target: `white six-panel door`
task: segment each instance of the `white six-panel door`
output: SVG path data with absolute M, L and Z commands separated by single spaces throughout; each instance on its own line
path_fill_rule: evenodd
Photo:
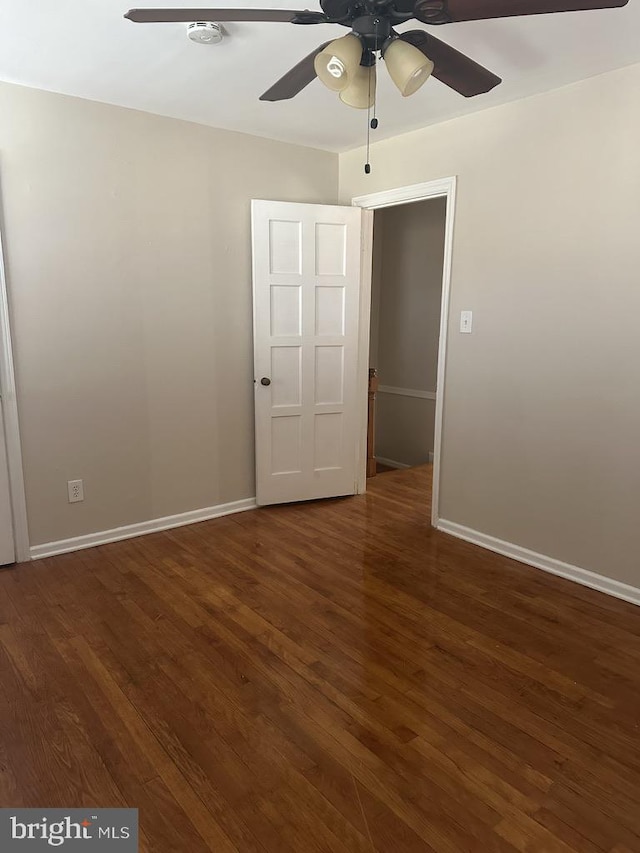
M 359 208 L 264 201 L 252 201 L 254 321 L 254 354 L 257 503 L 262 505 L 352 494 L 356 491 L 356 470 L 361 407 L 358 383 L 358 327 L 361 271 L 361 212 Z

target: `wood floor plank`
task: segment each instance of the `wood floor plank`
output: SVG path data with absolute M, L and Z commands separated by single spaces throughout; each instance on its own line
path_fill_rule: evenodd
M 431 468 L 390 471 L 368 482 L 367 495 L 267 508 L 0 570 L 0 799 L 11 806 L 131 806 L 140 808 L 141 851 L 205 853 L 532 853 L 640 853 L 640 609 L 434 531 L 429 522 Z

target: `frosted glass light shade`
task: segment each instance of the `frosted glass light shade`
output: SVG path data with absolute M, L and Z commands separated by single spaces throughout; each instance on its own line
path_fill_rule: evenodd
M 332 42 L 315 57 L 314 66 L 317 75 L 321 82 L 331 90 L 340 92 L 347 88 L 360 67 L 363 49 L 361 41 L 356 35 L 349 34 Z
M 434 66 L 433 62 L 414 46 L 399 39 L 394 39 L 384 52 L 384 58 L 390 75 L 394 83 L 404 97 L 408 96 L 416 92 L 426 81 L 433 71 Z
M 342 102 L 352 107 L 359 109 L 367 109 L 373 105 L 375 97 L 376 85 L 376 66 L 374 65 L 369 67 L 359 66 L 357 72 L 353 75 L 350 83 L 344 90 L 340 92 L 339 97 Z

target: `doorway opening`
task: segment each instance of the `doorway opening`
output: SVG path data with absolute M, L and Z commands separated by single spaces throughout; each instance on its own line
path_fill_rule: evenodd
M 369 369 L 374 372 L 378 383 L 374 411 L 373 451 L 375 468 L 369 472 L 375 475 L 395 469 L 404 469 L 434 463 L 435 415 L 446 214 L 446 198 L 441 197 L 377 210 L 374 214 Z
M 389 467 L 408 467 L 433 462 L 431 522 L 437 528 L 439 520 L 440 458 L 442 435 L 443 407 L 456 179 L 452 177 L 354 198 L 352 204 L 374 212 L 369 246 L 364 246 L 364 257 L 371 257 L 371 293 L 363 293 L 361 320 L 369 333 L 362 356 L 369 357 L 370 366 L 377 369 L 378 375 L 370 384 L 371 389 L 376 386 L 376 427 L 370 431 L 371 393 L 363 433 L 367 432 L 370 447 L 373 432 L 374 454 L 380 463 Z M 366 491 L 365 471 L 372 468 L 363 454 L 362 475 L 358 491 Z M 422 264 L 422 282 L 418 273 Z

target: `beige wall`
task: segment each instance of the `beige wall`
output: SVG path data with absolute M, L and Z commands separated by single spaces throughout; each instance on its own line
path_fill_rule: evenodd
M 433 452 L 434 441 L 435 401 L 408 396 L 393 395 L 381 392 L 377 395 L 376 406 L 376 429 L 375 452 L 378 459 L 398 463 L 409 467 L 426 463 L 431 460 L 429 454 Z
M 0 88 L 0 174 L 31 545 L 254 496 L 250 235 L 250 198 L 255 197 L 331 203 L 337 195 L 337 155 L 1 83 Z M 68 505 L 65 484 L 71 478 L 84 478 L 85 503 Z
M 640 587 L 640 562 L 637 539 L 640 480 L 638 441 L 640 434 L 640 335 L 636 324 L 640 311 L 640 159 L 637 152 L 640 135 L 640 66 L 636 65 L 545 94 L 508 104 L 376 144 L 371 152 L 372 174 L 362 175 L 363 151 L 351 151 L 340 157 L 340 191 L 344 202 L 357 195 L 452 175 L 459 176 L 453 255 L 451 314 L 446 384 L 440 509 L 442 518 Z M 474 310 L 474 333 L 462 336 L 457 330 L 460 309 Z
M 436 389 L 446 199 L 433 200 L 378 210 L 374 215 L 374 234 L 371 338 L 374 343 L 380 385 L 434 393 Z M 377 398 L 376 455 L 404 464 L 415 465 L 426 462 L 433 451 L 435 401 L 381 392 Z

